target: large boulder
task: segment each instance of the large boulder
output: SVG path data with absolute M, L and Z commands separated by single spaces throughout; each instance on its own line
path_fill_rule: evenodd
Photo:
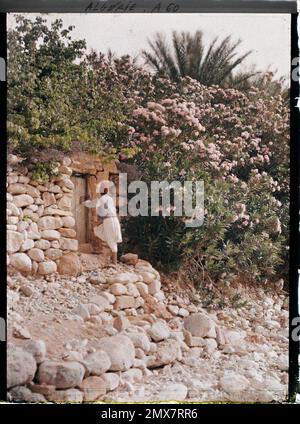
M 75 219 L 73 217 L 69 216 L 64 216 L 66 217 L 62 217 L 63 226 L 67 228 L 73 228 L 75 225 Z
M 110 286 L 110 291 L 113 295 L 117 296 L 121 296 L 122 295 L 127 294 L 127 289 L 125 285 L 119 283 L 115 283 Z
M 58 273 L 62 275 L 75 276 L 77 276 L 82 273 L 83 268 L 79 257 L 77 254 L 71 252 L 67 254 L 62 256 L 59 261 L 58 268 Z
M 114 304 L 114 309 L 119 310 L 123 309 L 134 308 L 135 306 L 135 297 L 126 295 L 116 296 L 116 301 Z
M 60 241 L 60 245 L 61 249 L 66 250 L 73 251 L 77 251 L 78 249 L 78 240 L 74 239 L 70 239 L 68 238 L 62 237 Z
M 177 360 L 182 360 L 182 354 L 181 350 L 180 345 L 177 340 L 169 339 L 161 342 L 157 344 L 157 350 L 153 357 L 149 357 L 147 364 L 147 368 L 155 368 L 170 364 Z
M 25 194 L 22 194 L 14 196 L 13 201 L 14 205 L 18 207 L 25 207 L 33 204 L 34 203 L 34 199 L 29 195 Z
M 19 251 L 24 241 L 24 236 L 23 234 L 16 231 L 7 230 L 7 249 L 8 253 L 14 253 Z
M 9 388 L 22 385 L 29 383 L 33 379 L 36 372 L 37 367 L 36 362 L 32 354 L 8 342 L 7 351 L 7 387 Z
M 32 269 L 32 263 L 29 257 L 24 253 L 15 253 L 10 256 L 10 263 L 14 268 L 23 273 L 30 273 Z
M 68 361 L 70 362 L 56 361 L 47 360 L 42 362 L 39 368 L 37 376 L 39 383 L 44 384 L 50 385 L 54 385 L 58 389 L 65 389 L 72 388 L 78 386 L 82 383 L 83 378 L 85 374 L 85 369 L 83 365 L 78 362 Z
M 162 321 L 158 321 L 153 324 L 152 325 L 149 331 L 149 334 L 153 341 L 158 342 L 166 339 L 169 338 L 170 334 L 170 330 L 166 322 Z
M 117 273 L 111 276 L 107 279 L 107 282 L 110 284 L 120 283 L 121 284 L 135 283 L 135 282 L 139 281 L 139 279 L 138 275 L 132 272 L 124 272 L 120 273 Z
M 125 371 L 132 367 L 134 362 L 135 356 L 135 350 L 134 345 L 130 338 L 124 335 L 115 335 L 117 336 L 106 337 L 102 338 L 100 342 L 101 350 L 103 350 L 110 356 L 111 364 L 110 371 Z
M 42 237 L 43 238 L 47 240 L 56 240 L 60 239 L 61 235 L 60 234 L 57 230 L 44 230 L 40 232 Z
M 18 183 L 9 184 L 9 185 L 7 189 L 8 192 L 15 195 L 24 194 L 26 193 L 26 186 L 23 184 Z
M 60 217 L 46 216 L 44 216 L 40 218 L 37 223 L 39 229 L 42 230 L 54 230 L 59 229 L 63 225 L 62 221 Z
M 215 324 L 213 320 L 204 314 L 200 313 L 196 313 L 189 316 L 185 318 L 184 322 L 184 326 L 186 330 L 190 332 L 192 336 L 201 337 L 208 337 L 215 338 L 216 336 Z
M 28 249 L 27 255 L 33 260 L 37 262 L 41 262 L 44 261 L 44 254 L 43 250 L 42 250 L 38 248 L 33 248 L 29 250 Z
M 27 340 L 23 345 L 23 349 L 27 352 L 28 352 L 33 356 L 37 363 L 38 364 L 39 364 L 45 360 L 46 354 L 46 346 L 44 341 L 42 340 Z
M 49 260 L 51 261 L 40 262 L 38 266 L 38 273 L 42 275 L 46 275 L 51 274 L 57 271 L 57 264 L 53 261 Z
M 94 352 L 89 354 L 85 357 L 84 362 L 83 362 L 87 370 L 90 375 L 99 376 L 101 375 L 110 369 L 111 365 L 111 361 L 109 355 L 104 351 L 99 350 L 99 351 Z
M 94 295 L 90 297 L 90 303 L 97 305 L 98 309 L 99 307 L 100 312 L 102 312 L 106 310 L 110 310 L 111 308 L 109 300 L 103 296 L 99 295 Z
M 111 391 L 114 390 L 118 387 L 120 382 L 120 378 L 118 374 L 116 373 L 111 372 L 103 374 L 102 378 L 104 379 L 106 383 L 106 387 L 107 391 Z
M 149 352 L 151 347 L 151 345 L 150 341 L 148 337 L 145 333 L 139 332 L 129 332 L 129 330 L 126 334 L 131 340 L 133 343 L 135 348 L 139 348 L 146 352 Z

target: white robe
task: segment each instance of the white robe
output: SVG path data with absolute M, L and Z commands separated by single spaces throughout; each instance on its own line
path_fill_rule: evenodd
M 94 228 L 94 232 L 96 236 L 107 243 L 113 253 L 117 252 L 117 244 L 122 242 L 122 237 L 120 225 L 113 199 L 107 194 L 105 194 L 97 201 L 96 208 L 97 213 L 101 218 L 105 218 L 102 224 Z

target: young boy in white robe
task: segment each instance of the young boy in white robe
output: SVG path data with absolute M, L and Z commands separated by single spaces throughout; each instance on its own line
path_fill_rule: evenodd
M 96 209 L 97 213 L 103 220 L 102 224 L 94 228 L 94 232 L 96 236 L 107 243 L 112 252 L 112 262 L 115 266 L 117 264 L 117 260 L 118 244 L 122 242 L 122 237 L 120 224 L 117 215 L 116 209 L 113 198 L 108 194 L 108 187 L 104 187 L 101 191 L 102 196 L 98 200 L 96 204 Z

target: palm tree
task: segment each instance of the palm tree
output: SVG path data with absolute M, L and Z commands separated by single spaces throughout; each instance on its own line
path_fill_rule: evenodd
M 242 55 L 238 55 L 237 48 L 240 45 L 241 41 L 232 42 L 230 36 L 228 36 L 218 43 L 218 38 L 214 39 L 206 49 L 204 45 L 202 31 L 198 31 L 193 35 L 188 32 L 183 32 L 179 33 L 173 30 L 172 37 L 172 49 L 168 44 L 162 34 L 157 33 L 153 41 L 149 40 L 150 51 L 143 50 L 142 55 L 148 65 L 158 73 L 162 75 L 166 75 L 175 81 L 179 81 L 181 77 L 189 76 L 206 85 L 226 85 L 226 81 L 232 76 L 233 72 L 245 59 L 252 52 L 249 51 Z M 243 76 L 247 79 L 250 78 L 253 74 L 248 73 Z
M 247 79 L 244 79 L 242 74 L 237 73 L 229 78 L 228 83 L 229 85 L 234 86 L 241 91 L 249 91 L 253 87 L 258 89 L 266 95 L 275 97 L 273 96 L 281 95 L 284 99 L 288 100 L 290 92 L 288 84 L 288 80 L 287 76 L 283 76 L 277 77 L 276 74 L 277 71 L 271 71 L 269 66 L 269 68 L 262 72 L 253 73 L 253 76 Z

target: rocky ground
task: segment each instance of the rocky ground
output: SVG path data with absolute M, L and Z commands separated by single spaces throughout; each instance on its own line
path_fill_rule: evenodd
M 220 309 L 207 306 L 203 297 L 193 289 L 183 290 L 163 278 L 148 262 L 140 260 L 133 254 L 125 255 L 124 262 L 119 264 L 115 268 L 106 266 L 97 255 L 82 255 L 83 272 L 78 277 L 63 277 L 56 274 L 44 277 L 25 277 L 20 274 L 11 274 L 8 279 L 8 397 L 13 401 L 42 402 L 84 402 L 95 401 L 144 402 L 170 400 L 200 401 L 249 401 L 268 402 L 285 400 L 288 380 L 288 298 L 281 288 L 271 294 L 260 288 L 248 292 L 240 287 L 228 288 L 228 296 L 239 291 L 242 301 L 238 307 L 227 307 Z

